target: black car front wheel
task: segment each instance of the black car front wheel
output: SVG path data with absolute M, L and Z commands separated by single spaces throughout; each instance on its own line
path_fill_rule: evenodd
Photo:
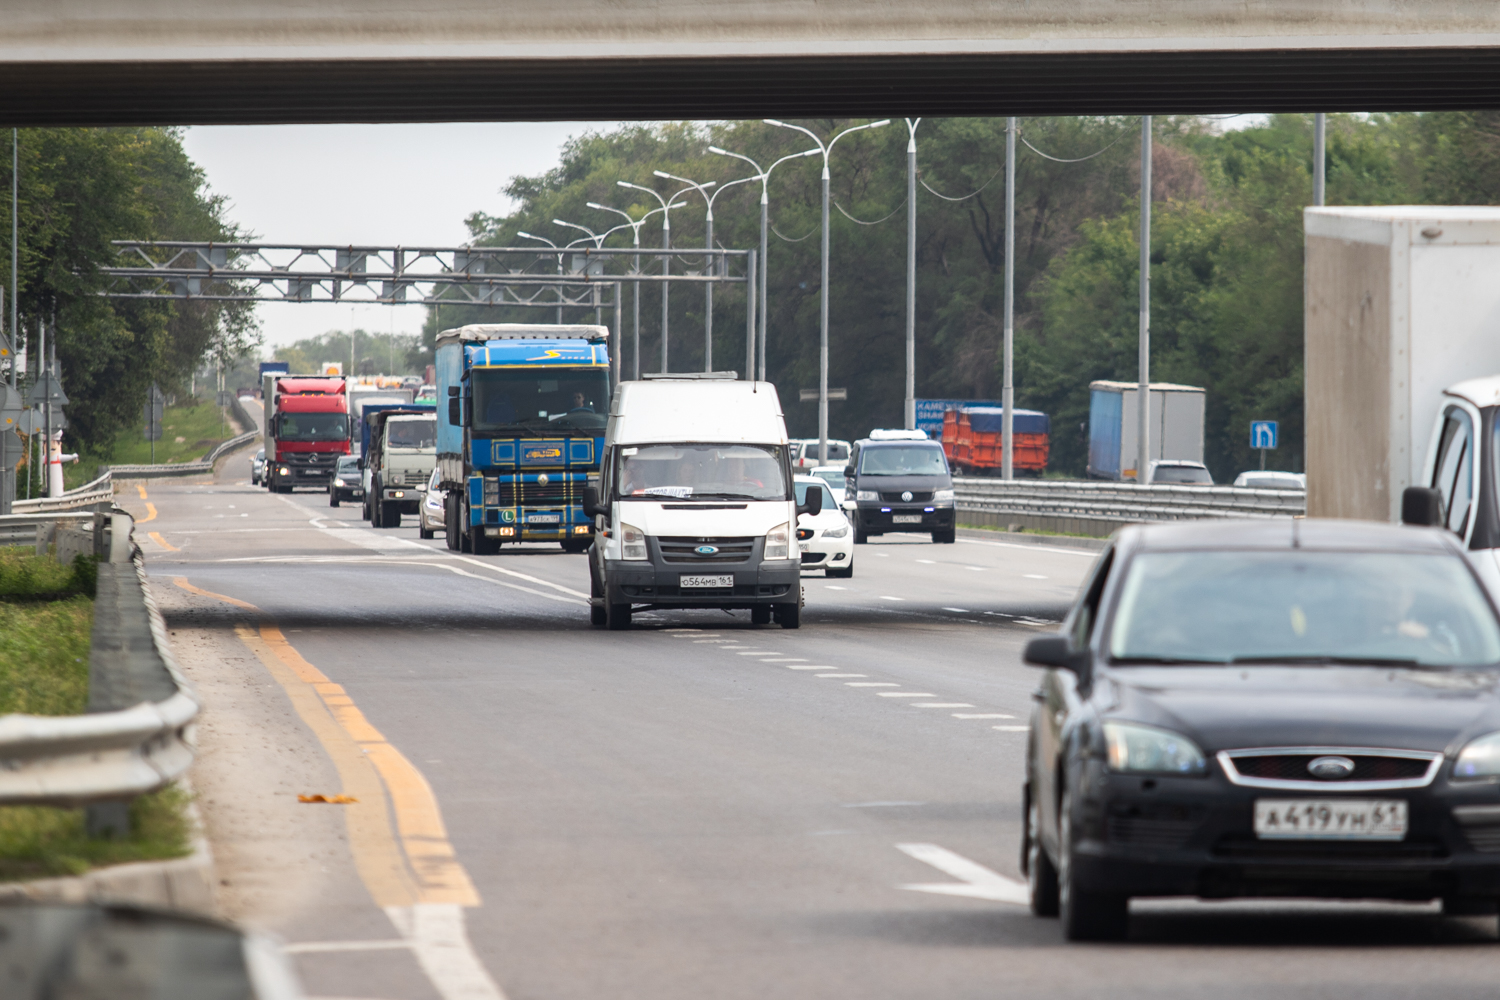
M 1065 791 L 1060 809 L 1059 824 L 1060 862 L 1058 871 L 1059 911 L 1065 937 L 1071 941 L 1114 941 L 1124 939 L 1128 930 L 1128 897 L 1122 894 L 1097 891 L 1078 886 L 1075 882 L 1076 865 L 1074 859 L 1071 791 Z
M 1032 797 L 1028 786 L 1025 796 L 1026 808 L 1026 827 L 1023 851 L 1028 882 L 1030 908 L 1033 914 L 1040 917 L 1057 917 L 1059 913 L 1059 883 L 1057 871 L 1041 842 L 1040 827 L 1040 809 Z

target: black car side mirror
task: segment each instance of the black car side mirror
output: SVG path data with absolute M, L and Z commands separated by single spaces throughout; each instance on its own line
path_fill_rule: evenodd
M 1403 524 L 1425 526 L 1440 526 L 1444 523 L 1442 492 L 1435 488 L 1412 486 L 1403 490 L 1401 518 Z
M 804 504 L 797 504 L 797 512 L 798 516 L 805 514 L 816 517 L 822 512 L 822 489 L 815 490 L 810 487 L 806 494 Z
M 1030 665 L 1068 670 L 1081 676 L 1087 671 L 1088 659 L 1088 652 L 1075 650 L 1071 641 L 1067 636 L 1060 633 L 1039 635 L 1028 642 L 1023 653 L 1023 661 Z
M 609 512 L 607 508 L 600 506 L 598 491 L 594 486 L 584 488 L 582 499 L 582 506 L 584 514 L 590 517 L 607 516 Z
M 849 478 L 854 478 L 855 474 L 855 469 L 852 464 L 846 466 L 843 473 L 846 479 Z

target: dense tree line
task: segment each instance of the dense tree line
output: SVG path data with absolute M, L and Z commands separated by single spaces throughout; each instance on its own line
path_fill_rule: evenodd
M 225 216 L 225 201 L 209 192 L 203 172 L 185 155 L 178 130 L 157 128 L 53 129 L 22 129 L 19 134 L 18 202 L 19 206 L 18 302 L 20 337 L 31 346 L 29 379 L 36 374 L 39 324 L 55 329 L 58 361 L 68 397 L 69 441 L 93 454 L 106 454 L 119 432 L 140 426 L 141 408 L 154 381 L 170 392 L 186 389 L 191 375 L 207 357 L 228 362 L 247 353 L 259 342 L 251 310 L 214 303 L 104 299 L 97 294 L 107 285 L 97 269 L 116 260 L 115 239 L 233 240 L 242 236 Z M 9 149 L 0 149 L 0 240 L 7 248 L 0 256 L 0 278 L 10 292 L 11 158 Z
M 1284 442 L 1274 466 L 1302 469 L 1302 209 L 1311 201 L 1311 116 L 1274 116 L 1258 127 L 1224 133 L 1208 118 L 1158 118 L 1153 173 L 1153 378 L 1205 386 L 1208 400 L 1207 460 L 1220 480 L 1250 466 L 1249 420 L 1280 419 Z M 1136 378 L 1139 120 L 1132 118 L 1024 119 L 1017 171 L 1016 298 L 1017 402 L 1053 415 L 1053 469 L 1074 475 L 1083 472 L 1089 380 Z M 928 119 L 918 129 L 918 396 L 995 398 L 999 391 L 1004 258 L 1003 199 L 1004 121 L 996 119 Z M 832 431 L 841 438 L 900 423 L 904 381 L 906 128 L 900 121 L 842 139 L 832 156 L 831 385 L 849 387 L 849 402 L 832 404 Z M 556 168 L 538 177 L 515 177 L 506 189 L 519 206 L 507 216 L 474 215 L 467 221 L 476 243 L 515 246 L 524 230 L 564 243 L 580 234 L 550 224 L 555 217 L 603 231 L 621 221 L 585 203 L 613 204 L 639 218 L 657 202 L 616 186 L 621 179 L 671 193 L 682 185 L 652 176 L 655 169 L 719 185 L 753 172 L 744 163 L 707 152 L 711 144 L 747 154 L 763 164 L 812 145 L 802 134 L 756 122 L 633 126 L 574 138 Z M 1500 200 L 1500 118 L 1494 112 L 1331 116 L 1328 151 L 1328 204 L 1491 203 Z M 796 435 L 816 432 L 816 405 L 797 403 L 798 390 L 817 381 L 819 157 L 785 163 L 770 182 L 769 365 Z M 745 184 L 716 201 L 716 242 L 734 249 L 757 246 L 759 184 Z M 672 295 L 672 368 L 701 367 L 702 295 L 680 291 Z M 736 290 L 715 300 L 715 366 L 743 365 L 743 295 Z M 427 344 L 437 328 L 463 322 L 549 320 L 552 314 L 446 305 L 428 318 Z M 702 246 L 704 206 L 695 193 L 673 215 L 673 246 Z M 655 370 L 659 332 L 657 290 L 646 289 L 641 300 L 643 371 Z M 825 138 L 857 121 L 799 121 Z M 660 245 L 659 214 L 642 228 L 642 245 Z M 611 236 L 610 246 L 629 246 L 629 230 Z M 592 310 L 567 317 L 591 322 Z
M 431 359 L 430 353 L 425 351 L 420 337 L 413 334 L 371 333 L 360 328 L 351 332 L 333 331 L 275 348 L 271 356 L 276 360 L 288 362 L 291 372 L 317 372 L 323 362 L 341 362 L 346 375 L 402 375 L 421 374 Z

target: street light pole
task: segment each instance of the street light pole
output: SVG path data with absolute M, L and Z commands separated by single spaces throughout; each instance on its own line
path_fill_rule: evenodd
M 1016 117 L 1010 117 L 1007 124 L 1005 177 L 1005 283 L 1003 329 L 1002 444 L 1002 479 L 1009 480 L 1014 478 L 1014 419 L 1013 353 L 1015 190 L 1016 133 Z
M 662 286 L 662 313 L 661 370 L 664 375 L 669 371 L 668 355 L 669 337 L 669 301 L 670 283 L 668 279 L 670 274 L 670 254 L 662 254 L 662 272 L 664 280 Z M 671 249 L 670 210 L 674 205 L 675 199 L 690 188 L 674 193 L 669 199 L 664 199 L 654 189 L 621 180 L 616 182 L 618 186 L 649 193 L 659 201 L 663 215 L 663 250 Z
M 517 234 L 518 237 L 544 243 L 557 249 L 557 244 L 548 239 L 525 232 L 520 230 Z M 560 284 L 556 289 L 559 297 L 559 303 L 557 307 L 556 323 L 561 326 L 563 322 L 562 287 Z M 563 273 L 562 255 L 558 254 L 557 259 L 557 273 L 561 277 Z
M 1319 113 L 1314 115 L 1314 159 L 1313 182 L 1313 206 L 1322 207 L 1325 203 L 1326 167 L 1326 114 Z
M 763 170 L 756 161 L 745 155 L 728 151 L 716 146 L 709 146 L 709 152 L 742 160 L 750 164 L 757 171 L 757 175 L 746 180 L 760 180 L 762 189 L 760 201 L 760 251 L 758 263 L 759 290 L 757 347 L 759 380 L 767 380 L 766 340 L 767 334 L 768 236 L 768 182 L 771 174 L 777 166 L 790 160 L 817 155 L 822 151 L 817 148 L 782 157 Z
M 649 217 L 662 209 L 649 210 L 638 220 L 634 219 L 625 211 L 595 202 L 586 202 L 588 208 L 613 213 L 626 219 L 626 223 L 608 231 L 605 235 L 627 226 L 633 231 L 633 247 L 638 250 L 640 246 L 640 229 Z M 640 380 L 640 281 L 633 281 L 633 341 L 632 346 L 633 364 L 633 379 Z M 633 260 L 636 274 L 640 274 L 640 259 L 637 255 Z
M 907 430 L 915 429 L 915 322 L 916 214 L 915 196 L 916 186 L 916 162 L 917 148 L 914 136 L 922 118 L 912 119 L 905 119 L 909 132 L 907 155 L 908 176 L 907 181 L 907 304 L 906 329 L 906 371 L 904 425 Z
M 686 184 L 704 197 L 706 205 L 706 248 L 710 251 L 714 249 L 713 236 L 713 200 L 706 189 L 713 186 L 717 183 L 712 181 L 701 184 L 686 178 L 673 175 L 660 170 L 654 170 L 654 175 L 661 178 L 674 180 Z M 712 327 L 713 283 L 705 283 L 704 372 L 712 372 Z M 705 261 L 706 266 L 711 266 L 711 257 Z
M 1141 148 L 1140 242 L 1139 271 L 1138 415 L 1138 452 L 1136 482 L 1142 484 L 1148 482 L 1150 466 L 1150 349 L 1149 326 L 1150 300 L 1150 242 L 1152 175 L 1152 117 L 1148 115 L 1142 117 Z
M 819 410 L 819 462 L 826 465 L 828 448 L 828 392 L 829 338 L 828 320 L 829 302 L 829 223 L 830 181 L 829 158 L 833 146 L 840 138 L 851 133 L 890 124 L 888 119 L 849 128 L 835 135 L 825 144 L 816 134 L 805 128 L 775 120 L 765 119 L 766 124 L 801 131 L 819 145 L 823 160 L 821 179 L 821 248 Z

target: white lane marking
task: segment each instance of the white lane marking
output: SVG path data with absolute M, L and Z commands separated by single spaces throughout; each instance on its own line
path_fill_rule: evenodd
M 861 678 L 869 675 L 857 673 L 821 673 L 814 676 L 821 678 Z
M 962 543 L 1027 550 L 1028 551 L 1043 551 L 1096 558 L 1099 554 L 1099 550 L 1077 549 L 1052 546 L 1007 543 L 960 537 L 956 540 Z
M 1046 576 L 1038 574 L 1022 574 L 1024 578 L 1031 579 L 1044 580 L 1050 578 Z
M 392 939 L 390 940 L 365 940 L 302 942 L 285 945 L 282 950 L 290 954 L 322 953 L 329 952 L 351 952 L 408 948 L 412 947 L 412 941 L 404 939 Z
M 998 713 L 954 713 L 953 717 L 959 719 L 1012 719 L 1017 718 L 1013 715 Z
M 342 563 L 381 564 L 403 567 L 418 566 L 438 569 L 490 584 L 524 592 L 549 600 L 572 604 L 584 604 L 588 602 L 480 575 L 450 564 L 405 558 L 396 558 L 388 556 L 338 556 L 242 557 L 214 560 L 221 563 L 242 562 L 263 562 L 267 563 L 294 562 L 300 564 Z
M 764 659 L 760 662 L 773 663 L 806 662 L 806 658 L 782 657 L 776 657 L 774 658 Z
M 767 657 L 768 656 L 773 657 L 777 655 L 774 651 L 756 650 L 737 652 L 736 655 L 745 656 Z
M 940 610 L 963 614 L 971 613 L 966 609 L 954 607 L 945 607 Z
M 931 708 L 971 708 L 976 707 L 969 703 L 933 702 L 929 703 L 913 703 L 912 707 Z
M 862 682 L 849 682 L 847 686 L 862 688 L 879 687 L 899 687 L 900 685 L 894 682 Z
M 1024 883 L 1002 875 L 960 855 L 934 844 L 920 843 L 904 843 L 895 846 L 905 854 L 961 881 L 957 883 L 908 884 L 898 887 L 906 890 L 965 897 L 1024 905 L 1029 904 L 1029 890 Z
M 898 698 L 929 698 L 936 697 L 934 693 L 907 692 L 883 692 L 875 692 L 879 697 Z
M 871 554 L 878 557 L 889 557 L 888 553 L 875 552 L 877 553 L 871 553 Z
M 970 571 L 981 572 L 986 571 L 986 568 L 973 566 L 966 566 L 965 569 Z
M 410 907 L 386 907 L 387 914 L 403 936 L 410 941 L 415 957 L 442 1000 L 505 1000 L 505 996 L 473 951 L 465 927 L 463 908 L 454 904 L 416 904 Z
M 825 589 L 843 591 L 850 589 L 845 587 L 836 585 L 825 585 Z
M 986 611 L 982 614 L 1007 618 L 1014 618 L 1015 616 L 1011 614 L 991 611 Z
M 737 640 L 719 639 L 698 639 L 692 640 L 693 644 L 711 644 L 722 645 L 737 642 Z
M 791 665 L 786 665 L 787 669 L 802 671 L 809 670 L 834 670 L 841 669 L 831 665 Z
M 660 630 L 663 634 L 684 633 L 701 634 L 701 630 L 696 628 L 675 628 L 671 629 Z
M 994 726 L 991 729 L 1006 732 L 1028 732 L 1030 727 L 1025 725 L 1000 725 Z
M 937 561 L 926 559 L 918 559 L 914 561 L 920 564 L 935 565 Z
M 886 595 L 881 595 L 880 599 L 891 601 L 897 601 L 899 602 L 904 601 L 907 599 L 899 597 Z

